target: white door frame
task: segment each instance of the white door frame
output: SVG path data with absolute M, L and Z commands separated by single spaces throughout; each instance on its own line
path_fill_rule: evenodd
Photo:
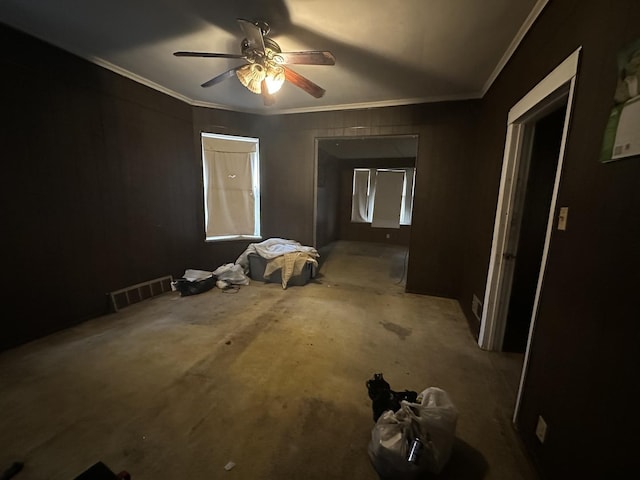
M 566 113 L 547 226 L 541 264 L 534 301 L 522 373 L 520 381 L 513 420 L 516 421 L 521 399 L 523 385 L 528 365 L 532 335 L 534 330 L 555 215 L 556 205 L 565 152 L 567 136 L 571 118 L 581 46 L 509 110 L 507 132 L 490 259 L 484 299 L 485 307 L 482 312 L 481 325 L 478 343 L 482 349 L 501 351 L 506 325 L 506 316 L 511 286 L 513 263 L 506 258 L 509 235 L 514 235 L 510 228 L 513 218 L 513 207 L 516 200 L 516 183 L 521 163 L 528 161 L 524 157 L 529 154 L 530 142 L 530 130 L 525 127 L 530 125 L 566 99 Z
M 525 125 L 542 116 L 561 99 L 566 96 L 567 106 L 560 150 L 543 253 L 542 264 L 534 306 L 534 318 L 536 313 L 539 289 L 545 266 L 563 161 L 567 133 L 572 110 L 575 80 L 581 48 L 579 48 L 526 95 L 509 111 L 503 164 L 498 198 L 489 268 L 484 298 L 484 305 L 478 342 L 481 348 L 489 350 L 501 350 L 507 316 L 499 314 L 504 308 L 505 269 L 508 265 L 504 258 L 513 213 L 512 208 L 515 200 L 517 173 L 528 145 Z M 564 93 L 562 87 L 568 89 Z
M 485 295 L 485 308 L 483 309 L 478 342 L 481 348 L 489 350 L 501 350 L 506 326 L 506 305 L 509 299 L 504 293 L 511 288 L 511 277 L 506 286 L 506 268 L 505 256 L 512 215 L 511 209 L 514 203 L 518 168 L 527 152 L 528 145 L 525 127 L 541 117 L 557 106 L 559 100 L 565 100 L 567 104 L 555 178 L 539 275 L 537 284 L 523 365 L 513 419 L 515 424 L 522 399 L 522 391 L 529 361 L 532 334 L 534 330 L 553 226 L 568 133 L 571 118 L 581 47 L 572 54 L 510 109 L 507 124 L 507 133 L 493 235 Z

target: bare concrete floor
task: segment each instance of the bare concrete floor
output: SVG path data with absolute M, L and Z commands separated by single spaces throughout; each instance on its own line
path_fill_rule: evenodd
M 394 390 L 419 390 L 436 385 L 448 391 L 460 413 L 453 455 L 440 479 L 536 479 L 511 424 L 515 386 L 509 373 L 518 357 L 484 352 L 477 347 L 456 301 L 403 293 L 405 249 L 342 241 L 324 252 L 320 274 L 314 283 L 284 290 L 278 285 L 253 282 L 234 295 L 215 290 L 183 299 L 176 293 L 167 294 L 0 354 L 0 473 L 17 459 L 26 463 L 16 480 L 71 479 L 100 459 L 116 471 L 127 469 L 134 479 L 377 479 L 366 452 L 373 421 L 365 380 L 382 371 Z M 232 471 L 223 469 L 230 460 L 236 464 Z

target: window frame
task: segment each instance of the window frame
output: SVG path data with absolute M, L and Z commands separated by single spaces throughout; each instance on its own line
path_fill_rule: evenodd
M 351 212 L 350 223 L 371 224 L 373 217 L 373 210 L 375 202 L 375 186 L 372 187 L 372 181 L 375 185 L 375 179 L 372 179 L 372 175 L 377 175 L 378 171 L 404 172 L 404 177 L 403 188 L 401 197 L 400 226 L 410 226 L 412 223 L 413 207 L 413 203 L 415 195 L 415 187 L 416 167 L 400 167 L 378 168 L 357 167 L 352 169 L 352 179 Z M 362 221 L 354 219 L 353 208 L 353 204 L 356 194 L 355 190 L 356 186 L 356 171 L 368 171 L 367 194 L 366 202 L 367 204 L 367 217 L 366 221 Z M 408 194 L 410 197 L 410 210 L 407 222 L 406 206 L 408 202 L 405 200 Z M 412 170 L 412 175 L 409 175 L 409 170 Z M 409 186 L 409 177 L 411 177 L 411 183 Z
M 201 148 L 201 156 L 203 181 L 202 184 L 204 216 L 203 214 L 205 242 L 214 242 L 240 240 L 262 240 L 261 230 L 260 173 L 260 147 L 259 138 L 205 132 L 201 132 L 200 138 Z M 211 138 L 227 141 L 246 142 L 255 144 L 255 152 L 250 153 L 252 194 L 253 200 L 254 220 L 253 233 L 208 236 L 207 231 L 207 227 L 209 220 L 208 196 L 209 192 L 208 188 L 207 161 L 205 155 L 205 142 L 204 138 Z

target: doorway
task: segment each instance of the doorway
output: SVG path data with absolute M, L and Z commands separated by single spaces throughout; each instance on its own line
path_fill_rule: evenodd
M 525 353 L 526 346 L 544 246 L 546 227 L 550 209 L 557 164 L 561 145 L 566 108 L 566 104 L 532 124 L 533 137 L 524 186 L 524 196 L 518 234 L 513 250 L 506 254 L 509 261 L 514 262 L 512 283 L 506 316 L 506 325 L 502 348 L 506 352 Z
M 541 261 L 540 260 L 527 343 L 533 330 L 555 215 L 556 201 L 562 171 L 565 143 L 571 117 L 575 84 L 581 49 L 578 49 L 540 82 L 509 111 L 504 156 L 496 212 L 492 245 L 491 249 L 478 344 L 485 350 L 502 351 L 507 321 L 507 315 L 513 280 L 517 245 L 520 233 L 527 181 L 536 123 L 550 114 L 565 107 L 560 149 L 556 162 L 551 200 L 547 214 L 546 228 Z
M 551 196 L 546 215 L 547 219 L 540 260 L 533 262 L 539 266 L 527 277 L 528 291 L 532 290 L 533 275 L 535 279 L 535 291 L 532 304 L 523 315 L 528 318 L 528 327 L 518 327 L 527 332 L 524 356 L 514 411 L 513 421 L 516 422 L 527 372 L 529 357 L 546 266 L 547 258 L 556 216 L 556 205 L 562 170 L 565 149 L 570 123 L 581 49 L 578 48 L 510 109 L 508 116 L 504 155 L 484 300 L 478 344 L 482 349 L 499 351 L 503 349 L 512 290 L 514 286 L 515 269 L 520 236 L 526 236 L 526 232 L 521 232 L 522 219 L 525 214 L 525 197 L 534 142 L 536 124 L 547 117 L 562 117 L 562 130 L 559 149 L 553 169 L 554 177 Z M 538 125 L 538 129 L 545 129 L 546 120 Z M 550 118 L 549 123 L 559 122 L 559 118 Z M 556 130 L 551 126 L 547 126 L 551 130 Z
M 338 240 L 380 243 L 408 246 L 410 233 L 413 198 L 413 189 L 418 146 L 418 137 L 414 134 L 399 135 L 348 136 L 316 138 L 315 144 L 316 150 L 316 169 L 314 223 L 314 245 L 319 248 Z M 401 173 L 402 179 L 398 195 L 393 197 L 392 201 L 397 200 L 398 224 L 393 226 L 376 224 L 373 213 L 377 210 L 375 200 L 383 197 L 382 181 L 377 183 L 378 176 L 390 172 Z M 364 198 L 357 197 L 363 202 L 366 211 L 363 217 L 354 218 L 353 211 L 357 172 L 366 174 Z
M 379 253 L 377 261 L 383 261 L 379 268 L 392 268 L 388 272 L 388 279 L 392 279 L 393 287 L 404 291 L 408 266 L 409 246 L 416 166 L 418 151 L 418 135 L 413 133 L 404 134 L 326 137 L 315 138 L 315 165 L 316 179 L 314 193 L 314 245 L 321 251 L 320 270 L 322 275 L 324 264 L 332 250 L 347 251 L 353 254 L 354 272 L 364 272 L 358 265 L 366 257 L 366 252 L 374 251 Z M 395 225 L 379 225 L 373 215 L 379 212 L 376 202 L 385 197 L 382 183 L 378 182 L 380 173 L 402 173 L 401 195 L 391 196 L 388 203 L 397 202 L 399 215 Z M 386 280 L 374 282 L 378 287 Z M 366 176 L 366 182 L 360 181 Z

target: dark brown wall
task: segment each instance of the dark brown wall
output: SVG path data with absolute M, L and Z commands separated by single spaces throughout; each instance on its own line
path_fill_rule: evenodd
M 330 243 L 339 239 L 340 191 L 340 160 L 324 151 L 320 149 L 318 150 L 317 183 L 317 208 L 316 231 L 316 246 L 318 249 Z
M 470 202 L 469 191 L 479 178 L 469 174 L 476 161 L 476 127 L 478 120 L 478 102 L 466 101 L 425 106 L 417 123 L 422 126 L 416 165 L 416 178 L 412 229 L 411 234 L 407 284 L 407 291 L 454 298 L 458 298 L 463 265 L 462 260 L 465 246 L 474 239 L 465 236 L 470 216 L 473 212 L 474 205 Z
M 616 54 L 626 44 L 640 36 L 640 1 L 620 0 L 616 2 L 564 0 L 550 2 L 482 102 L 478 155 L 469 174 L 481 180 L 473 184 L 468 196 L 472 211 L 466 237 L 460 302 L 469 318 L 471 293 L 482 295 L 484 291 L 505 136 L 508 110 L 548 73 L 579 47 L 583 46 L 573 113 L 557 206 L 569 206 L 567 231 L 553 231 L 537 322 L 532 342 L 530 368 L 525 384 L 519 428 L 524 440 L 546 478 L 620 478 L 634 471 L 637 441 L 634 426 L 638 426 L 637 391 L 638 345 L 640 341 L 637 289 L 640 284 L 640 221 L 640 158 L 627 159 L 609 164 L 599 164 L 599 153 L 616 83 Z M 540 445 L 533 435 L 538 414 L 547 419 L 548 431 L 545 445 Z
M 2 234 L 2 297 L 3 301 L 1 349 L 47 334 L 107 311 L 106 292 L 168 274 L 179 274 L 193 264 L 198 238 L 198 213 L 189 207 L 197 199 L 198 185 L 194 182 L 199 170 L 193 159 L 191 109 L 188 105 L 118 76 L 29 37 L 0 26 L 0 38 L 3 45 L 10 45 L 0 59 L 0 82 L 2 169 L 0 194 Z

